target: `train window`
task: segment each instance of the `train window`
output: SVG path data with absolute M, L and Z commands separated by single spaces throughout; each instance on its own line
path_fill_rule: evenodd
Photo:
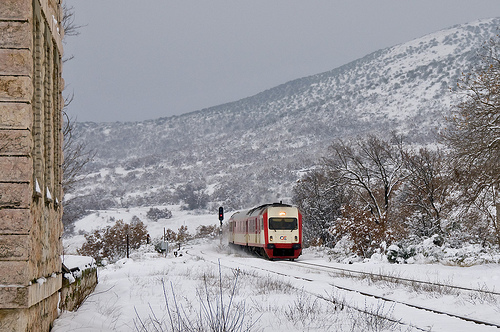
M 296 230 L 298 227 L 297 219 L 295 218 L 270 218 L 269 221 L 269 228 L 275 230 Z

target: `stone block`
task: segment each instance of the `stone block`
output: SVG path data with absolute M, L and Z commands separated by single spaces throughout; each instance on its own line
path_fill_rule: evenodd
M 27 103 L 17 103 L 5 102 L 0 104 L 0 129 L 27 129 L 31 128 L 33 120 L 32 109 L 31 105 Z
M 57 306 L 59 298 L 57 292 L 48 298 L 28 308 L 0 309 L 0 331 L 5 332 L 17 332 L 24 331 L 49 332 L 51 329 L 53 321 L 58 317 Z
M 29 310 L 30 312 L 29 317 L 30 317 L 28 326 L 25 331 L 50 332 L 52 327 L 53 321 L 58 317 L 58 313 L 57 306 L 59 299 L 59 295 L 56 291 L 51 297 L 47 298 L 33 306 Z
M 29 256 L 30 243 L 28 235 L 0 235 L 0 260 L 28 260 Z M 0 299 L 0 303 L 2 302 Z
M 32 15 L 31 1 L 21 0 L 0 0 L 0 20 L 28 20 Z
M 30 77 L 18 76 L 0 76 L 0 101 L 15 102 L 31 102 L 33 91 L 33 85 Z
M 31 183 L 0 183 L 0 209 L 17 208 L 29 208 L 31 204 L 33 191 Z
M 27 209 L 0 209 L 0 234 L 28 234 L 30 231 L 32 223 L 32 219 L 30 215 L 30 211 Z
M 0 312 L 0 331 L 10 332 L 25 331 L 27 330 L 28 318 L 27 311 L 29 310 L 25 309 L 2 309 Z
M 33 172 L 32 166 L 32 162 L 31 158 L 22 156 L 23 157 L 0 157 L 0 182 L 27 182 L 31 181 Z
M 28 305 L 31 306 L 40 302 L 43 300 L 48 298 L 59 291 L 62 286 L 62 273 L 54 274 L 54 277 L 47 277 L 43 279 L 43 282 L 38 283 L 37 281 L 28 287 Z
M 26 308 L 28 307 L 29 299 L 29 290 L 27 286 L 7 286 L 3 287 L 0 287 L 0 309 Z
M 27 285 L 31 279 L 29 271 L 30 271 L 28 261 L 0 261 L 0 285 Z
M 19 75 L 30 76 L 33 68 L 33 62 L 31 53 L 29 50 L 21 49 L 22 50 L 14 49 L 0 49 L 0 75 Z
M 32 29 L 31 24 L 28 24 L 28 22 L 6 21 L 0 21 L 0 48 L 32 49 Z
M 41 277 L 36 280 L 31 281 L 29 285 L 6 285 L 0 288 L 0 309 L 26 308 L 31 307 L 52 296 L 60 290 L 62 286 L 62 273 L 54 273 L 53 276 Z M 55 305 L 57 309 L 57 299 Z
M 33 145 L 31 133 L 29 130 L 4 130 L 0 129 L 0 156 L 7 156 L 5 155 L 14 156 L 28 156 L 32 152 L 32 143 Z

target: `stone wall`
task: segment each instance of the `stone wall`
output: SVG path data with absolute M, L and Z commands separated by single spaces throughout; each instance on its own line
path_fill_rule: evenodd
M 60 256 L 61 252 L 62 180 L 62 95 L 63 82 L 61 77 L 62 35 L 60 24 L 62 17 L 60 0 L 0 0 L 0 331 L 48 331 L 57 314 L 58 293 L 62 283 Z
M 62 286 L 59 307 L 61 311 L 75 311 L 94 290 L 98 282 L 97 272 L 97 268 L 95 267 L 81 271 L 77 277 L 76 275 L 72 282 L 67 278 L 63 278 L 63 284 Z

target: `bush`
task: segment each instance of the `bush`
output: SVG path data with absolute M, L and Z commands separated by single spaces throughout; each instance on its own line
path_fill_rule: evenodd
M 217 237 L 219 234 L 219 226 L 215 225 L 211 225 L 205 226 L 206 225 L 201 225 L 196 228 L 197 232 L 195 236 L 197 238 L 209 238 L 213 239 Z
M 165 241 L 171 243 L 183 243 L 191 239 L 193 237 L 189 234 L 187 226 L 182 226 L 178 229 L 177 233 L 171 229 L 166 229 L 164 236 L 162 236 L 159 240 L 159 242 L 155 244 L 155 246 L 156 250 L 160 252 L 159 250 L 159 246 L 161 241 Z
M 156 222 L 157 221 L 160 219 L 168 219 L 172 218 L 172 212 L 166 208 L 162 210 L 161 210 L 157 208 L 150 208 L 146 215 L 147 217 L 148 218 Z
M 95 230 L 91 233 L 85 234 L 86 241 L 83 245 L 77 252 L 81 255 L 90 256 L 94 258 L 99 265 L 105 259 L 113 262 L 126 256 L 127 246 L 127 234 L 129 239 L 129 245 L 130 249 L 138 249 L 142 244 L 146 242 L 147 232 L 146 227 L 142 221 L 136 219 L 136 220 L 129 225 L 124 223 L 123 220 L 118 220 L 113 226 L 109 226 L 103 229 L 99 229 Z
M 187 226 L 182 226 L 178 229 L 177 238 L 177 242 L 179 243 L 183 243 L 191 239 L 191 237 L 188 231 L 188 230 Z
M 390 234 L 387 232 L 386 221 L 377 224 L 376 219 L 368 211 L 364 211 L 347 205 L 343 210 L 343 217 L 338 219 L 332 231 L 339 237 L 349 236 L 348 237 L 352 245 L 351 250 L 361 257 L 368 258 L 377 250 L 384 241 L 391 243 L 392 241 Z

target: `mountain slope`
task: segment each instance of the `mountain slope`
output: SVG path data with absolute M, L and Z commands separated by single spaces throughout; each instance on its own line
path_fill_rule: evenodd
M 369 132 L 387 132 L 395 130 L 406 135 L 412 142 L 427 143 L 435 140 L 435 131 L 442 125 L 444 116 L 454 102 L 450 87 L 454 87 L 462 72 L 468 72 L 477 62 L 477 54 L 484 42 L 495 35 L 500 24 L 500 17 L 457 26 L 399 45 L 378 51 L 331 71 L 291 81 L 248 98 L 184 115 L 134 123 L 78 123 L 78 137 L 97 151 L 96 159 L 86 170 L 88 175 L 77 190 L 66 197 L 74 202 L 68 205 L 92 209 L 124 206 L 165 204 L 190 199 L 210 200 L 217 206 L 222 203 L 229 208 L 239 208 L 290 197 L 293 184 L 298 177 L 298 171 L 312 167 L 325 152 L 333 138 L 363 135 Z M 187 192 L 196 193 L 193 198 Z

